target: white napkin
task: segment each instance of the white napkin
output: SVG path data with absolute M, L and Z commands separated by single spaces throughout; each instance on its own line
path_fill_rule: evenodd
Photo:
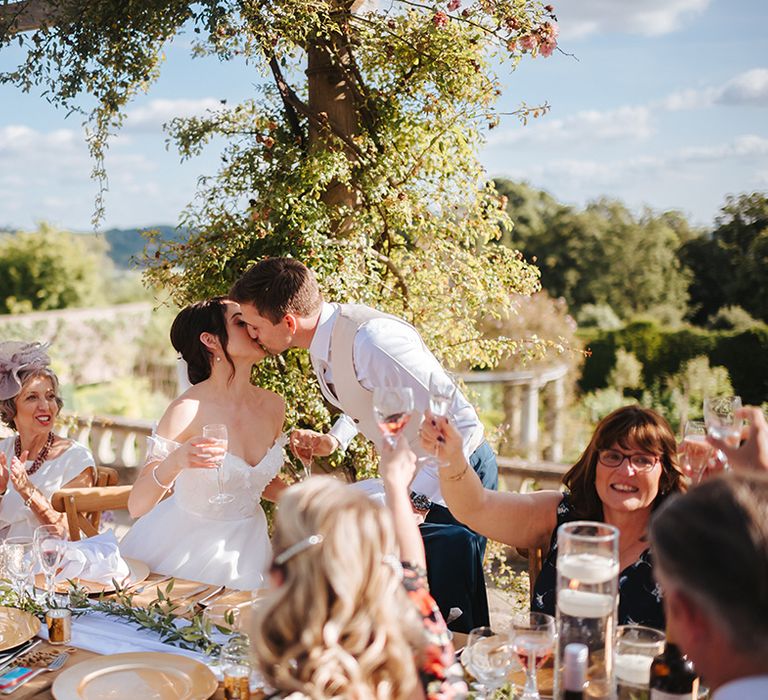
M 103 533 L 77 542 L 68 542 L 62 561 L 62 568 L 56 577 L 56 581 L 64 581 L 68 579 L 79 579 L 105 584 L 109 584 L 114 579 L 119 582 L 126 578 L 130 572 L 129 566 L 120 555 L 117 539 L 112 530 L 108 530 Z

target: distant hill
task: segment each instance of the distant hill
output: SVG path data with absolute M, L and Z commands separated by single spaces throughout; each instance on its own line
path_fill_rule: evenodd
M 110 229 L 104 232 L 104 236 L 109 245 L 108 254 L 117 267 L 125 269 L 133 267 L 132 258 L 139 257 L 143 252 L 148 239 L 142 237 L 142 232 L 155 230 L 160 232 L 162 238 L 168 240 L 178 237 L 181 232 L 172 226 L 161 225 L 130 229 Z

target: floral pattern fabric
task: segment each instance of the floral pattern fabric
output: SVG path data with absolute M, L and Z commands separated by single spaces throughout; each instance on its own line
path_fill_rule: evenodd
M 640 624 L 663 630 L 665 623 L 661 590 L 653 575 L 653 565 L 650 550 L 646 549 L 636 561 L 620 572 L 618 585 L 619 597 L 619 624 Z M 563 523 L 579 519 L 566 494 L 558 506 L 557 513 L 557 524 L 552 534 L 549 551 L 543 564 L 541 572 L 535 583 L 531 607 L 533 611 L 555 615 L 557 540 L 557 528 Z
M 457 661 L 450 633 L 435 601 L 429 592 L 426 571 L 404 562 L 404 571 L 403 584 L 411 601 L 415 605 L 423 623 L 425 639 L 424 646 L 416 657 L 417 668 L 425 695 L 428 700 L 447 700 L 466 697 L 468 692 L 461 665 Z

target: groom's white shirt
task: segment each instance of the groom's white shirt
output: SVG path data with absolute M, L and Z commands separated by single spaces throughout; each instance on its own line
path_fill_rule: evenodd
M 370 390 L 376 387 L 396 386 L 411 387 L 414 395 L 415 416 L 412 420 L 419 420 L 429 404 L 429 379 L 432 372 L 442 370 L 440 363 L 425 345 L 418 333 L 409 324 L 390 318 L 375 318 L 363 324 L 355 335 L 353 354 L 356 377 L 363 388 Z M 329 363 L 329 356 L 333 329 L 340 312 L 340 305 L 324 302 L 316 329 L 309 348 L 311 360 L 325 398 L 340 409 L 345 410 L 332 390 L 333 380 Z M 483 441 L 483 427 L 474 409 L 461 392 L 457 390 L 450 411 L 451 418 L 463 438 L 465 456 L 469 456 Z M 427 496 L 433 502 L 444 505 L 436 469 L 427 467 L 420 470 L 413 481 L 412 489 Z M 359 431 L 352 417 L 342 414 L 330 431 L 344 449 Z M 415 439 L 410 446 L 418 456 L 427 455 Z

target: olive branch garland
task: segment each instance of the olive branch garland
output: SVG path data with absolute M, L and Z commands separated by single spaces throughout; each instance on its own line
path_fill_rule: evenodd
M 69 603 L 58 607 L 67 607 L 75 617 L 94 611 L 129 622 L 158 635 L 161 642 L 189 650 L 201 652 L 213 657 L 220 652 L 222 646 L 211 637 L 214 628 L 224 634 L 232 634 L 234 627 L 233 613 L 229 612 L 224 617 L 228 626 L 213 625 L 207 620 L 203 620 L 203 613 L 195 613 L 189 618 L 181 616 L 178 611 L 187 606 L 178 606 L 170 597 L 176 579 L 170 580 L 164 590 L 157 588 L 157 597 L 144 606 L 133 606 L 134 594 L 123 588 L 113 578 L 114 593 L 102 593 L 96 598 L 90 598 L 87 591 L 70 579 Z M 20 594 L 14 590 L 8 581 L 2 580 L 0 584 L 0 605 L 17 608 L 30 613 L 43 620 L 48 606 L 26 591 Z

